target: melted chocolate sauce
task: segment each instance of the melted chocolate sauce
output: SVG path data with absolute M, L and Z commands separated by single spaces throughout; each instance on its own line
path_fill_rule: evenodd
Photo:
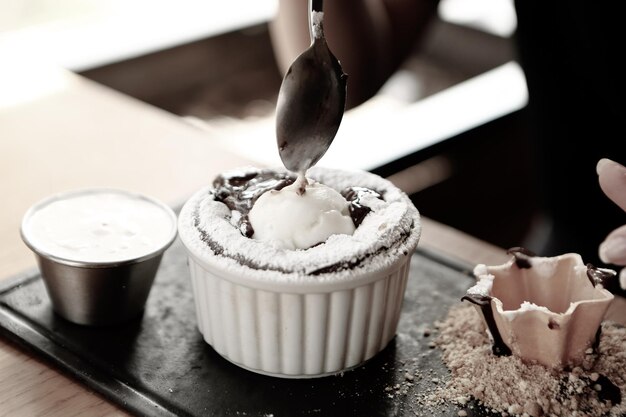
M 492 351 L 495 356 L 510 356 L 512 353 L 511 349 L 505 344 L 497 327 L 491 306 L 491 301 L 493 297 L 487 295 L 469 294 L 464 296 L 461 300 L 466 300 L 480 307 L 482 313 L 493 339 Z
M 514 256 L 516 266 L 521 269 L 531 269 L 532 265 L 529 259 L 536 256 L 536 254 L 529 250 L 522 247 L 514 247 L 507 250 L 507 253 Z
M 613 281 L 617 282 L 616 276 L 617 276 L 616 272 L 609 269 L 598 268 L 588 262 L 587 267 L 587 277 L 594 287 L 599 284 L 603 285 L 607 289 L 613 285 Z
M 548 322 L 548 328 L 552 330 L 560 330 L 560 324 L 553 319 L 551 317 Z
M 231 210 L 241 213 L 237 226 L 243 236 L 250 238 L 255 234 L 249 219 L 248 215 L 254 204 L 263 193 L 273 190 L 280 190 L 296 181 L 297 177 L 291 174 L 269 170 L 252 170 L 219 175 L 213 182 L 215 200 L 223 203 Z M 371 209 L 360 202 L 365 195 L 371 195 L 382 200 L 381 193 L 362 187 L 349 187 L 341 193 L 349 203 L 349 211 L 355 227 L 359 226 Z
M 295 182 L 296 177 L 290 174 L 277 172 L 270 170 L 251 170 L 219 175 L 213 182 L 215 200 L 223 203 L 231 210 L 235 210 L 242 214 L 238 222 L 238 228 L 243 235 L 250 238 L 255 233 L 249 221 L 248 215 L 254 204 L 261 195 L 266 192 L 272 190 L 279 190 Z
M 591 345 L 592 348 L 595 353 L 598 353 L 599 349 L 600 341 L 602 332 L 602 328 L 601 326 L 597 329 L 596 333 L 592 346 Z
M 355 226 L 358 227 L 362 222 L 365 217 L 372 209 L 362 204 L 361 201 L 365 196 L 372 196 L 381 200 L 384 200 L 381 194 L 373 190 L 362 187 L 349 187 L 342 191 L 341 195 L 350 203 L 349 208 L 350 215 Z
M 598 379 L 596 380 L 594 384 L 598 384 L 601 388 L 598 392 L 598 398 L 602 401 L 606 402 L 610 402 L 614 405 L 617 405 L 621 403 L 622 399 L 620 388 L 617 386 L 605 376 L 600 374 Z
M 214 199 L 223 203 L 231 210 L 235 210 L 242 214 L 237 227 L 245 237 L 251 237 L 254 233 L 248 218 L 248 214 L 256 201 L 264 193 L 271 190 L 279 190 L 295 182 L 298 177 L 287 173 L 281 173 L 270 170 L 252 170 L 236 172 L 218 176 L 213 183 L 214 189 L 211 193 Z M 281 268 L 258 264 L 239 254 L 226 254 L 223 246 L 211 238 L 210 234 L 201 227 L 200 215 L 197 209 L 193 214 L 193 223 L 200 235 L 200 239 L 217 255 L 222 255 L 230 257 L 242 264 L 251 268 L 276 271 L 285 273 L 292 272 Z M 390 248 L 382 247 L 375 253 L 371 253 L 347 262 L 342 262 L 323 267 L 308 273 L 310 275 L 318 275 L 358 267 L 365 259 Z M 350 205 L 358 205 L 355 212 L 361 209 L 367 212 L 359 217 L 359 224 L 355 224 L 357 227 L 371 209 L 361 204 L 361 197 L 367 193 L 382 199 L 381 194 L 365 188 L 352 187 L 343 191 L 350 196 Z M 405 232 L 398 241 L 403 241 L 409 236 L 411 232 Z
M 509 347 L 505 344 L 497 327 L 491 306 L 492 297 L 488 295 L 478 295 L 468 294 L 461 298 L 479 306 L 483 315 L 485 321 L 493 338 L 492 352 L 497 356 L 510 356 L 512 353 Z M 594 287 L 598 284 L 602 284 L 606 288 L 614 284 L 619 280 L 614 278 L 618 275 L 611 270 L 596 267 L 591 264 L 587 264 L 587 276 Z M 622 399 L 620 389 L 606 377 L 600 374 L 600 378 L 595 383 L 601 385 L 601 390 L 597 393 L 601 401 L 609 401 L 615 405 L 620 404 Z M 521 269 L 527 269 L 531 268 L 530 258 L 537 256 L 531 251 L 521 247 L 513 247 L 506 252 L 514 256 L 516 266 Z M 598 353 L 599 346 L 601 337 L 602 327 L 598 327 L 592 347 L 594 353 Z M 552 330 L 560 330 L 560 325 L 555 321 L 550 319 L 547 326 Z
M 626 291 L 620 287 L 616 272 L 609 269 L 595 267 L 595 266 L 589 263 L 587 265 L 587 276 L 589 280 L 594 287 L 599 284 L 612 293 L 626 297 Z M 516 266 L 521 269 L 530 269 L 532 265 L 529 259 L 536 256 L 536 254 L 529 250 L 522 247 L 514 247 L 507 250 L 507 253 L 514 256 Z

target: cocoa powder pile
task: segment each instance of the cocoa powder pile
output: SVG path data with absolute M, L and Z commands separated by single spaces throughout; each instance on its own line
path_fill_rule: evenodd
M 561 416 L 582 417 L 621 416 L 626 414 L 626 329 L 611 323 L 603 324 L 598 352 L 589 349 L 582 364 L 572 369 L 554 370 L 535 364 L 526 364 L 514 356 L 497 357 L 492 354 L 491 346 L 482 319 L 472 306 L 464 304 L 451 309 L 445 320 L 436 324 L 440 332 L 435 344 L 442 350 L 442 358 L 452 375 L 447 383 L 428 394 L 422 400 L 431 407 L 446 403 L 455 403 L 463 407 L 467 406 L 469 399 L 473 397 L 478 404 L 494 412 L 510 416 Z M 458 415 L 467 415 L 466 411 L 461 410 Z

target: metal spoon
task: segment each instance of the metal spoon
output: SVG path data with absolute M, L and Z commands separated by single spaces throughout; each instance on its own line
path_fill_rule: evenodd
M 323 0 L 309 0 L 309 26 L 312 45 L 294 61 L 284 77 L 278 96 L 276 120 L 277 143 L 281 159 L 286 169 L 300 173 L 302 177 L 305 171 L 316 163 L 326 152 L 336 135 L 344 112 L 346 97 L 346 83 L 347 75 L 343 73 L 340 63 L 331 52 L 324 37 L 322 23 L 323 15 L 322 8 Z

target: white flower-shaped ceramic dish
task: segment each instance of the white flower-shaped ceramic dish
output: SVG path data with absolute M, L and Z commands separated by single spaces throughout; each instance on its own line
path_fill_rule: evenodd
M 464 299 L 476 304 L 482 314 L 494 344 L 493 350 L 496 355 L 514 354 L 526 361 L 536 362 L 551 367 L 559 367 L 581 363 L 586 350 L 598 343 L 600 326 L 604 315 L 614 296 L 599 283 L 602 276 L 614 275 L 613 271 L 598 268 L 584 264 L 580 255 L 572 253 L 554 257 L 537 257 L 524 250 L 517 249 L 509 251 L 515 256 L 508 263 L 496 266 L 477 265 L 474 270 L 478 283 L 469 289 Z

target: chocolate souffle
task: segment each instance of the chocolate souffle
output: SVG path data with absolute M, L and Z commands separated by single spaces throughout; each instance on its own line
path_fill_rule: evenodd
M 338 279 L 351 275 L 350 271 L 355 268 L 376 269 L 385 266 L 396 258 L 396 252 L 405 255 L 413 250 L 419 237 L 420 226 L 418 212 L 404 193 L 387 181 L 373 174 L 317 168 L 310 169 L 309 177 L 338 191 L 345 197 L 349 204 L 350 215 L 356 228 L 354 235 L 334 235 L 326 241 L 305 250 L 284 250 L 252 239 L 254 232 L 247 215 L 257 199 L 268 190 L 279 190 L 295 182 L 296 176 L 288 172 L 265 169 L 245 168 L 220 175 L 213 181 L 213 186 L 198 193 L 187 203 L 181 217 L 180 227 L 183 240 L 199 257 L 214 256 L 222 261 L 225 267 L 232 263 L 253 269 L 267 272 L 266 276 L 276 280 L 279 275 L 300 280 Z
M 197 192 L 184 206 L 179 217 L 179 234 L 188 252 L 199 328 L 205 339 L 216 351 L 229 360 L 252 371 L 282 377 L 315 377 L 336 373 L 358 365 L 382 350 L 394 336 L 399 318 L 411 256 L 418 243 L 421 229 L 419 213 L 405 194 L 388 181 L 368 172 L 315 168 L 308 170 L 307 177 L 339 192 L 346 200 L 346 211 L 355 226 L 353 234 L 335 234 L 304 249 L 286 249 L 265 241 L 257 240 L 249 214 L 256 201 L 265 193 L 290 186 L 297 178 L 287 171 L 250 168 L 231 171 L 218 176 L 211 186 Z

